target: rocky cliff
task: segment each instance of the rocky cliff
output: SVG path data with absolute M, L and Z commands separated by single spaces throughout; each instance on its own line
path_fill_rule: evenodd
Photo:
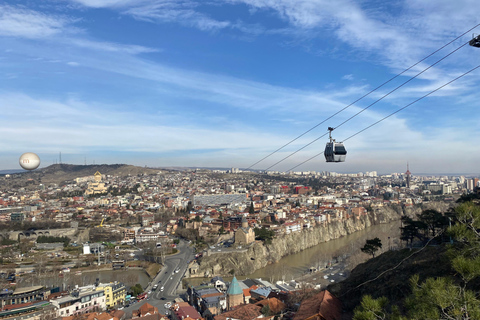
M 383 207 L 360 218 L 351 218 L 347 220 L 337 221 L 332 222 L 324 226 L 319 226 L 275 238 L 271 245 L 265 245 L 261 242 L 257 241 L 245 249 L 227 253 L 210 251 L 202 258 L 197 275 L 200 276 L 228 275 L 231 270 L 234 270 L 236 275 L 245 275 L 250 274 L 261 268 L 278 261 L 285 256 L 296 253 L 319 244 L 320 243 L 339 238 L 357 231 L 363 230 L 373 225 L 387 223 L 400 219 L 403 214 L 413 215 L 425 208 L 418 208 L 410 207 L 404 211 L 399 207 L 395 208 Z M 439 205 L 437 210 L 444 211 L 447 206 Z

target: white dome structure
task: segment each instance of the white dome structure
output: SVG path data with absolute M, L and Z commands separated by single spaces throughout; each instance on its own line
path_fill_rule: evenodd
M 40 159 L 37 154 L 29 152 L 22 154 L 19 160 L 19 163 L 22 168 L 26 170 L 33 170 L 39 167 L 40 163 Z

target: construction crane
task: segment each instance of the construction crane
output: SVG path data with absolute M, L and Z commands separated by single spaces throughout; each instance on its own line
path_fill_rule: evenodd
M 106 218 L 103 218 L 100 224 L 94 227 L 100 228 L 104 226 L 103 223 L 105 219 Z

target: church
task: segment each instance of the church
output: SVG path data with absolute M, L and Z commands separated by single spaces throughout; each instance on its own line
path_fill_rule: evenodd
M 238 245 L 242 245 L 249 244 L 255 241 L 255 233 L 253 228 L 249 227 L 248 223 L 245 217 L 245 215 L 242 220 L 242 226 L 236 230 L 235 235 L 235 244 Z

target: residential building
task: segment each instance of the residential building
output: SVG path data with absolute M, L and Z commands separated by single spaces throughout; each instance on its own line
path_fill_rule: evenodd
M 105 295 L 103 290 L 95 290 L 94 286 L 90 286 L 74 290 L 70 295 L 50 300 L 50 301 L 57 309 L 57 317 L 69 316 L 83 314 L 90 312 L 99 311 L 105 311 L 107 306 L 106 305 Z
M 96 290 L 100 291 L 104 291 L 105 299 L 107 308 L 114 308 L 121 305 L 125 302 L 126 292 L 126 288 L 124 284 L 120 282 L 114 282 L 112 283 L 104 283 L 106 284 L 101 283 L 96 286 Z

